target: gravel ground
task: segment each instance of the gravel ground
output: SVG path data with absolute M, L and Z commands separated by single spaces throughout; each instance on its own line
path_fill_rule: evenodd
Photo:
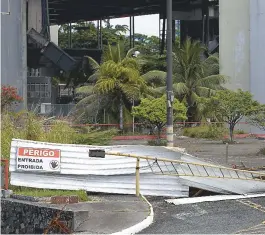
M 228 163 L 230 166 L 234 164 L 238 166 L 242 166 L 242 162 L 246 167 L 256 167 L 265 166 L 265 155 L 259 155 L 257 154 L 261 148 L 265 148 L 265 144 L 264 140 L 260 140 L 253 138 L 247 138 L 245 139 L 237 139 L 238 144 L 229 145 L 229 158 Z M 225 165 L 226 159 L 225 160 L 226 146 L 220 141 L 215 141 L 199 139 L 187 138 L 182 139 L 176 139 L 174 145 L 177 147 L 185 148 L 188 153 L 192 155 L 210 162 L 217 163 Z M 125 140 L 121 141 L 112 141 L 111 145 L 147 145 L 147 141 L 143 140 Z

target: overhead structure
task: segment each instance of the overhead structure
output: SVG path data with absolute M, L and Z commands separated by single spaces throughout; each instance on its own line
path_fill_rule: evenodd
M 71 22 L 84 21 L 90 21 L 102 19 L 107 18 L 115 18 L 132 16 L 163 13 L 161 12 L 165 10 L 166 4 L 166 0 L 135 0 L 133 1 L 127 0 L 64 0 L 47 0 L 49 9 L 49 16 L 50 24 L 63 24 Z M 197 8 L 202 6 L 202 0 L 172 0 L 172 6 L 173 10 L 177 9 L 181 11 L 186 11 L 192 9 Z M 217 2 L 215 0 L 210 2 Z

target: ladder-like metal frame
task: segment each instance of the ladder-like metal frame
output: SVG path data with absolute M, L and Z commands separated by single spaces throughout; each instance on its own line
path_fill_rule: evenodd
M 160 175 L 177 176 L 196 177 L 207 178 L 230 179 L 242 180 L 263 181 L 265 184 L 265 172 L 252 171 L 230 168 L 221 166 L 217 166 L 209 164 L 203 164 L 190 162 L 179 160 L 174 160 L 162 158 L 158 158 L 147 156 L 140 156 L 132 154 L 117 153 L 111 152 L 106 152 L 106 155 L 113 156 L 120 156 L 145 160 L 147 164 L 139 168 L 144 170 L 151 169 L 152 174 Z

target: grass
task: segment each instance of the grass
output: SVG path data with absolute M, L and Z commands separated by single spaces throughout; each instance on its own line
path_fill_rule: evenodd
M 77 191 L 69 190 L 61 190 L 43 189 L 32 188 L 22 187 L 11 187 L 11 188 L 16 195 L 30 196 L 37 197 L 42 197 L 61 196 L 78 196 L 80 201 L 84 202 L 85 201 L 89 201 L 91 200 L 87 195 L 86 191 L 82 190 L 75 190 Z

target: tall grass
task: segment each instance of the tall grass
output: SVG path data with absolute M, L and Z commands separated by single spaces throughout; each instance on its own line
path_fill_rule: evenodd
M 117 134 L 117 130 L 112 129 L 106 131 L 102 131 L 98 129 L 94 130 L 87 128 L 80 128 L 72 127 L 70 123 L 66 120 L 55 120 L 49 121 L 49 125 L 47 125 L 47 120 L 33 113 L 23 111 L 18 113 L 5 113 L 1 115 L 1 151 L 2 158 L 8 159 L 10 155 L 10 150 L 12 138 L 23 139 L 28 140 L 50 142 L 54 143 L 71 144 L 84 144 L 88 145 L 92 144 L 103 145 L 108 144 L 112 137 Z

